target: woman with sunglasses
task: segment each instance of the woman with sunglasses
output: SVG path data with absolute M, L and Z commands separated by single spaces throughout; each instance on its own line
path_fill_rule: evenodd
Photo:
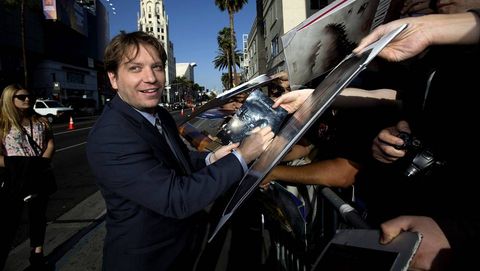
M 33 270 L 38 270 L 45 266 L 45 261 L 43 255 L 43 246 L 46 228 L 46 210 L 48 199 L 52 189 L 46 189 L 44 179 L 44 168 L 50 169 L 50 162 L 54 152 L 54 142 L 51 128 L 47 120 L 34 113 L 32 106 L 34 100 L 28 90 L 16 84 L 6 86 L 0 98 L 1 111 L 0 116 L 0 144 L 1 148 L 0 159 L 0 167 L 4 167 L 9 176 L 8 182 L 4 184 L 1 200 L 0 208 L 6 209 L 2 212 L 2 218 L 6 218 L 1 224 L 0 234 L 2 239 L 0 243 L 0 271 L 3 267 L 7 257 L 21 217 L 24 205 L 28 207 L 29 233 L 31 250 L 30 261 Z M 53 174 L 51 180 L 54 182 Z

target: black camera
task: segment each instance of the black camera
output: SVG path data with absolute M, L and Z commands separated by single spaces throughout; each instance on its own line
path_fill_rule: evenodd
M 406 166 L 403 174 L 407 177 L 412 177 L 420 173 L 424 174 L 428 174 L 434 165 L 443 165 L 443 162 L 436 159 L 432 151 L 425 147 L 419 139 L 406 132 L 400 132 L 397 136 L 401 138 L 404 142 L 404 144 L 400 146 L 395 146 L 395 148 L 400 149 L 406 150 L 406 156 L 402 159 Z

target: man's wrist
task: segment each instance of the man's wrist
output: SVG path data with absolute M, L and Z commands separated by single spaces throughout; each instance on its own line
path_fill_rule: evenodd
M 245 160 L 242 156 L 240 152 L 239 153 L 236 149 L 232 149 L 232 154 L 234 154 L 237 158 L 241 164 L 245 174 L 246 171 L 247 173 L 248 168 L 247 164 Z
M 216 162 L 217 159 L 215 155 L 215 152 L 211 152 L 211 155 L 209 156 L 209 160 L 211 164 L 215 162 Z

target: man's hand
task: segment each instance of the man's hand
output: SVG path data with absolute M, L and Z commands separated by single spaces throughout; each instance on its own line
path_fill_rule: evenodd
M 275 108 L 279 106 L 281 106 L 290 113 L 292 113 L 296 111 L 307 99 L 312 93 L 315 89 L 304 89 L 300 90 L 294 91 L 284 94 L 275 100 L 275 102 L 272 107 Z
M 404 24 L 408 24 L 407 28 L 394 38 L 378 55 L 390 61 L 394 61 L 396 62 L 404 60 L 414 56 L 422 52 L 431 44 L 430 38 L 423 29 L 423 23 L 417 23 L 418 17 L 403 18 L 405 19 L 396 20 L 384 25 L 381 25 L 373 30 L 371 33 L 361 40 L 357 48 L 352 51 L 357 54 L 362 52 L 363 49 L 399 27 Z
M 395 37 L 378 55 L 390 61 L 401 61 L 417 55 L 422 52 L 430 45 L 447 44 L 477 44 L 480 34 L 480 20 L 475 14 L 468 12 L 456 14 L 435 14 L 423 16 L 403 18 L 375 28 L 371 33 L 361 40 L 359 46 L 352 51 L 359 55 L 368 46 L 382 37 L 404 24 L 408 24 L 407 28 Z
M 271 131 L 271 127 L 268 126 L 263 128 L 256 128 L 252 130 L 251 134 L 242 141 L 240 145 L 237 149 L 237 151 L 243 158 L 247 164 L 251 162 L 257 158 L 266 149 L 273 138 L 275 134 Z
M 386 163 L 392 163 L 401 158 L 405 156 L 406 152 L 407 151 L 395 148 L 395 146 L 402 146 L 405 142 L 398 136 L 400 132 L 411 133 L 409 125 L 406 121 L 400 121 L 397 125 L 393 127 L 389 127 L 382 130 L 373 141 L 372 150 L 372 154 L 375 159 L 381 162 Z
M 391 241 L 403 231 L 409 231 L 421 233 L 423 237 L 421 243 L 411 264 L 410 268 L 414 270 L 439 270 L 443 267 L 444 269 L 449 259 L 451 247 L 445 235 L 436 222 L 431 217 L 415 216 L 401 216 L 383 223 L 381 226 L 382 232 L 381 243 L 386 244 Z
M 232 150 L 236 148 L 241 144 L 237 143 L 234 143 L 232 144 L 226 145 L 221 147 L 213 153 L 210 157 L 210 163 L 213 163 L 218 160 L 231 153 Z

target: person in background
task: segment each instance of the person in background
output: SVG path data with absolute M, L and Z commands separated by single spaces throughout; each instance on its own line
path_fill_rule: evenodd
M 105 64 L 111 86 L 118 93 L 109 103 L 89 134 L 87 145 L 87 157 L 107 206 L 106 224 L 107 232 L 104 245 L 103 270 L 191 270 L 195 263 L 206 225 L 202 210 L 240 180 L 247 169 L 247 165 L 263 152 L 274 135 L 269 127 L 254 129 L 252 134 L 239 144 L 224 146 L 212 153 L 188 151 L 180 138 L 173 118 L 166 110 L 158 106 L 165 84 L 166 53 L 158 39 L 143 32 L 122 33 L 113 38 L 105 50 Z
M 430 90 L 427 94 L 423 114 L 414 120 L 421 125 L 402 121 L 395 126 L 382 130 L 375 140 L 372 148 L 374 157 L 378 160 L 391 165 L 409 152 L 398 148 L 406 142 L 398 136 L 400 132 L 420 134 L 436 160 L 443 161 L 438 168 L 432 168 L 428 174 L 412 179 L 419 188 L 429 184 L 430 191 L 423 191 L 423 203 L 416 208 L 431 208 L 425 215 L 403 215 L 385 222 L 381 226 L 383 233 L 381 243 L 388 243 L 403 231 L 419 231 L 423 236 L 422 242 L 411 265 L 415 270 L 460 270 L 478 265 L 475 257 L 480 239 L 480 218 L 476 209 L 475 192 L 469 189 L 471 176 L 475 176 L 477 163 L 466 158 L 469 153 L 477 153 L 478 147 L 473 144 L 476 140 L 467 127 L 476 120 L 476 104 L 460 93 L 478 88 L 477 71 L 466 68 L 464 63 L 440 65 L 430 83 Z M 412 18 L 405 18 L 380 26 L 362 40 L 354 52 L 359 54 L 368 45 L 402 24 L 407 23 L 408 27 L 380 52 L 380 56 L 390 61 L 401 61 L 414 57 L 433 45 L 463 45 L 472 44 L 477 51 L 480 37 L 480 24 L 479 9 L 472 12 L 448 15 L 429 15 Z M 445 129 L 445 120 L 447 116 L 458 124 L 455 129 Z M 416 190 L 411 190 L 409 197 L 415 198 L 412 193 L 419 194 Z M 475 57 L 469 57 L 470 61 L 478 60 L 478 52 Z
M 11 245 L 22 214 L 24 205 L 28 207 L 29 234 L 31 251 L 29 260 L 34 271 L 45 267 L 45 260 L 43 254 L 43 249 L 46 227 L 46 211 L 50 190 L 46 183 L 41 178 L 43 168 L 48 168 L 55 150 L 53 135 L 51 128 L 47 120 L 35 114 L 32 107 L 34 101 L 33 97 L 28 91 L 18 84 L 12 84 L 5 88 L 1 96 L 0 134 L 1 142 L 0 167 L 6 167 L 10 179 L 4 185 L 5 192 L 2 196 L 2 214 L 3 220 L 1 233 L 1 250 L 0 269 L 3 269 Z

